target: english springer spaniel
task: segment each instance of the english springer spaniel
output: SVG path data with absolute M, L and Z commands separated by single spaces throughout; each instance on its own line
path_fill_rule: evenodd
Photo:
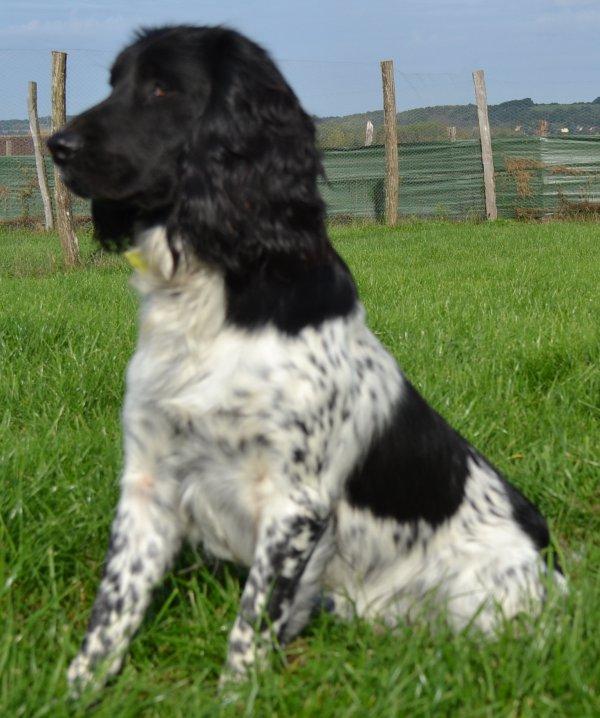
M 81 649 L 67 675 L 75 690 L 96 685 L 118 670 L 129 641 L 141 621 L 155 587 L 171 565 L 183 541 L 200 542 L 210 555 L 249 567 L 238 615 L 230 634 L 224 679 L 242 678 L 265 660 L 271 641 L 287 642 L 303 628 L 319 600 L 337 615 L 380 620 L 390 626 L 440 611 L 458 631 L 469 625 L 490 634 L 504 618 L 539 610 L 550 584 L 564 584 L 562 573 L 542 556 L 550 541 L 546 523 L 533 505 L 426 403 L 368 328 L 351 273 L 329 242 L 317 180 L 322 171 L 313 122 L 265 51 L 244 36 L 225 28 L 177 26 L 142 31 L 113 63 L 109 98 L 78 116 L 47 142 L 66 184 L 77 194 L 91 198 L 96 234 L 105 247 L 130 250 L 141 301 L 138 344 L 128 368 L 123 418 L 125 461 L 104 573 Z

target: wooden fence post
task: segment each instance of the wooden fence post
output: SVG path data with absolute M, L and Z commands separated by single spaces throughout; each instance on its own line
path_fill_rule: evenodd
M 473 73 L 473 77 L 477 107 L 480 136 L 482 161 L 483 166 L 486 210 L 487 219 L 493 220 L 497 219 L 497 212 L 493 158 L 491 140 L 491 132 L 489 122 L 485 81 L 484 70 L 478 70 Z
M 30 81 L 28 87 L 28 110 L 30 129 L 33 142 L 37 176 L 44 209 L 45 223 L 45 227 L 46 231 L 53 229 L 53 217 L 48 185 L 47 179 L 45 171 L 37 109 L 37 82 Z
M 387 226 L 396 224 L 398 216 L 398 193 L 399 179 L 398 156 L 398 145 L 396 123 L 396 108 L 393 60 L 383 60 L 381 64 L 383 91 L 386 169 L 385 188 L 385 219 Z
M 63 251 L 63 258 L 67 266 L 75 266 L 79 261 L 79 243 L 73 227 L 72 214 L 72 202 L 70 192 L 62 181 L 57 168 L 54 168 L 56 213 L 57 227 Z M 52 50 L 52 132 L 57 132 L 66 122 L 66 53 Z

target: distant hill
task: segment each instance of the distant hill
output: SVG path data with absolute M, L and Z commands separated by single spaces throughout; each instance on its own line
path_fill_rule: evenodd
M 10 119 L 12 120 L 0 120 L 0 135 L 20 135 L 29 134 L 29 124 L 28 120 Z M 51 125 L 51 120 L 50 116 L 39 117 L 40 129 L 42 133 L 50 131 Z
M 564 128 L 569 128 L 569 134 L 600 134 L 600 97 L 592 102 L 564 104 L 555 103 L 537 104 L 530 98 L 509 101 L 487 107 L 493 135 L 533 135 L 542 120 L 547 121 L 549 134 L 557 134 Z M 453 126 L 457 128 L 457 138 L 467 138 L 477 136 L 477 113 L 475 104 L 461 105 L 443 105 L 418 108 L 400 112 L 397 116 L 401 141 L 419 141 L 443 139 L 447 138 L 447 128 Z M 363 144 L 366 123 L 369 119 L 374 125 L 375 143 L 383 143 L 383 110 L 338 117 L 315 118 L 320 145 L 324 147 L 359 146 Z
M 509 101 L 488 107 L 493 135 L 533 135 L 542 120 L 547 121 L 549 134 L 558 134 L 562 128 L 568 128 L 570 134 L 600 134 L 600 96 L 592 102 L 564 104 L 557 103 L 537 104 L 530 98 Z M 460 105 L 445 105 L 417 108 L 400 112 L 397 116 L 401 141 L 414 141 L 444 139 L 447 135 L 447 127 L 453 126 L 457 128 L 457 138 L 467 138 L 477 136 L 477 112 L 474 104 Z M 319 144 L 323 147 L 350 147 L 363 145 L 366 120 L 373 122 L 376 143 L 383 142 L 383 110 L 374 111 L 344 116 L 316 117 Z M 17 135 L 29 133 L 28 120 L 0 120 L 0 135 Z M 43 132 L 50 130 L 50 117 L 40 117 L 40 125 Z

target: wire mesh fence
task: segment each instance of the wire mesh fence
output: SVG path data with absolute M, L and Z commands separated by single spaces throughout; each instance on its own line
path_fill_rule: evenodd
M 504 218 L 536 218 L 590 214 L 600 214 L 600 138 L 523 137 L 492 139 L 498 215 Z M 435 217 L 457 219 L 485 218 L 485 200 L 479 139 L 449 142 L 420 142 L 399 144 L 399 214 L 405 217 Z M 324 151 L 326 178 L 320 186 L 331 216 L 342 218 L 360 217 L 378 220 L 383 219 L 384 203 L 384 149 L 381 145 L 356 149 L 329 149 Z
M 493 104 L 493 98 L 511 90 L 503 86 L 496 89 L 493 77 L 488 80 L 489 111 L 498 212 L 500 217 L 540 217 L 561 215 L 600 214 L 600 100 L 569 105 L 540 105 L 526 99 Z M 433 73 L 394 72 L 398 104 L 399 176 L 399 217 L 443 217 L 462 219 L 485 217 L 485 199 L 478 123 L 471 74 Z M 336 108 L 337 116 L 316 117 L 317 137 L 323 156 L 326 176 L 319 183 L 331 218 L 382 220 L 385 206 L 385 150 L 383 146 L 383 113 L 379 109 L 364 113 L 351 112 L 359 103 L 381 108 L 381 81 L 378 64 L 314 61 L 295 87 L 307 108 L 322 106 L 324 95 Z M 26 82 L 16 87 L 15 78 L 27 75 L 38 83 L 38 104 L 42 134 L 50 132 L 50 52 L 40 51 L 0 51 L 0 87 L 6 100 L 3 105 L 4 120 L 0 120 L 0 223 L 42 222 L 43 208 L 38 186 L 26 108 Z M 101 99 L 107 90 L 106 80 L 113 55 L 109 51 L 68 50 L 67 106 L 70 116 Z M 89 203 L 75 198 L 72 214 L 77 218 L 89 217 Z M 285 73 L 292 76 L 297 62 L 283 58 L 280 62 Z M 54 177 L 48 156 L 44 162 L 51 189 Z M 14 73 L 15 63 L 20 63 L 22 72 Z
M 0 92 L 3 98 L 0 123 L 0 223 L 11 224 L 44 222 L 43 205 L 37 179 L 33 149 L 33 143 L 27 119 L 27 102 L 28 80 L 36 81 L 37 85 L 37 100 L 40 129 L 44 140 L 51 132 L 51 52 L 43 50 L 0 49 Z M 111 51 L 79 49 L 68 49 L 67 91 L 67 107 L 69 115 L 75 114 L 101 99 L 106 92 L 108 72 L 114 55 Z M 89 217 L 89 203 L 73 196 L 73 214 L 77 220 Z M 47 154 L 44 158 L 45 173 L 49 183 L 53 203 L 54 175 L 50 158 Z

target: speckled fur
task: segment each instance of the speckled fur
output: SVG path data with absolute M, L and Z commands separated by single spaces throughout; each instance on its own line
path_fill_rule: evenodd
M 500 616 L 510 617 L 540 605 L 545 589 L 545 566 L 532 540 L 515 521 L 504 480 L 473 450 L 470 455 L 463 499 L 454 514 L 438 525 L 420 519 L 404 522 L 379 516 L 348 501 L 347 480 L 371 444 L 391 420 L 394 406 L 402 403 L 407 384 L 396 363 L 368 329 L 360 305 L 350 314 L 288 336 L 269 325 L 250 331 L 226 323 L 222 275 L 181 252 L 176 270 L 161 226 L 137 237 L 149 268 L 134 278 L 142 299 L 138 346 L 127 371 L 127 391 L 123 415 L 125 454 L 122 489 L 104 575 L 81 652 L 70 666 L 69 679 L 77 688 L 118 670 L 126 646 L 142 618 L 153 587 L 158 584 L 184 539 L 201 543 L 210 554 L 251 568 L 237 618 L 231 631 L 225 677 L 240 676 L 263 658 L 273 637 L 283 643 L 303 628 L 318 597 L 324 593 L 337 615 L 381 619 L 391 626 L 417 616 L 425 605 L 445 609 L 450 623 L 459 629 L 471 622 L 485 632 L 493 631 Z

